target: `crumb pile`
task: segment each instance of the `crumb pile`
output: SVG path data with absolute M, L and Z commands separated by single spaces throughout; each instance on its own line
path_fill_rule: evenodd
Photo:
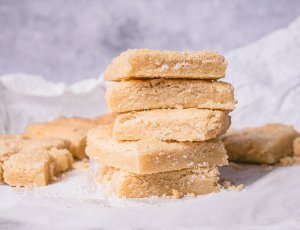
M 114 59 L 105 72 L 105 79 L 110 81 L 106 96 L 109 111 L 116 114 L 115 121 L 110 124 L 101 126 L 91 130 L 88 134 L 86 153 L 92 159 L 104 166 L 97 173 L 96 180 L 107 187 L 108 191 L 120 197 L 137 198 L 152 196 L 166 196 L 181 197 L 188 194 L 200 195 L 219 191 L 218 177 L 219 173 L 217 167 L 228 164 L 226 150 L 218 137 L 226 132 L 230 125 L 230 118 L 229 114 L 235 107 L 233 88 L 229 83 L 217 81 L 225 75 L 227 64 L 223 56 L 213 51 L 193 52 L 159 51 L 153 50 L 137 49 L 124 52 Z

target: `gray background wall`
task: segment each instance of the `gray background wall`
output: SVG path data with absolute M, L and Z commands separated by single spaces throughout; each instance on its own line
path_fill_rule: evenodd
M 97 77 L 114 56 L 128 48 L 143 48 L 185 50 L 194 50 L 211 49 L 226 53 L 228 51 L 251 42 L 276 29 L 287 26 L 290 22 L 300 14 L 300 0 L 199 0 L 160 0 L 152 1 L 140 0 L 134 1 L 114 0 L 0 0 L 0 74 L 15 72 L 43 75 L 49 80 L 58 81 L 72 82 L 89 77 Z

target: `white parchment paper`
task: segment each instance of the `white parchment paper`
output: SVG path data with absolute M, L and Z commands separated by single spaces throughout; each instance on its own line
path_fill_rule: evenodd
M 92 170 L 77 170 L 66 174 L 63 180 L 46 187 L 18 192 L 7 186 L 0 186 L 0 229 L 7 229 L 134 229 L 294 229 L 300 229 L 300 166 L 271 168 L 266 166 L 228 166 L 221 169 L 222 175 L 236 182 L 245 184 L 245 188 L 242 192 L 226 191 L 195 198 L 189 197 L 179 200 L 150 199 L 126 200 L 106 197 L 100 187 L 94 186 Z M 270 122 L 281 122 L 294 125 L 300 131 L 300 17 L 287 28 L 274 32 L 252 44 L 225 55 L 230 65 L 225 79 L 234 85 L 238 102 L 237 109 L 233 113 L 233 127 L 255 126 Z M 102 78 L 91 79 L 68 86 L 64 84 L 47 82 L 42 77 L 13 74 L 0 78 L 0 133 L 11 133 L 22 132 L 25 126 L 34 121 L 50 120 L 60 115 L 92 117 L 106 112 L 104 99 L 105 85 Z

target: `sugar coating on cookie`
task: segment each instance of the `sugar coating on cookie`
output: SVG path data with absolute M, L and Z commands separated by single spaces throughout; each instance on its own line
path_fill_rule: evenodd
M 131 173 L 110 167 L 104 167 L 98 171 L 96 181 L 100 184 L 105 186 L 109 194 L 113 194 L 119 197 L 134 198 L 141 198 L 154 196 L 179 198 L 186 195 L 202 195 L 219 191 L 220 187 L 217 182 L 219 173 L 216 167 L 209 168 L 205 167 L 199 167 L 159 173 L 142 175 Z
M 281 124 L 268 124 L 261 127 L 251 128 L 247 128 L 239 130 L 231 131 L 224 135 L 222 139 L 225 145 L 230 161 L 239 162 L 251 163 L 268 164 L 273 164 L 278 163 L 281 159 L 285 157 L 292 156 L 293 152 L 293 142 L 295 138 L 299 135 L 292 126 Z
M 140 111 L 124 113 L 117 115 L 114 125 L 113 132 L 114 138 L 120 141 L 125 140 L 137 140 L 153 138 L 165 141 L 204 141 L 215 138 L 222 134 L 224 134 L 230 125 L 230 117 L 226 111 L 217 111 L 205 109 L 199 109 L 192 108 L 188 109 L 160 109 L 145 111 Z
M 194 108 L 220 110 L 225 110 L 232 111 L 235 107 L 234 92 L 231 84 L 223 82 L 216 82 L 200 80 L 183 80 L 152 79 L 148 80 L 134 80 L 109 83 L 106 94 L 106 98 L 108 109 L 112 112 L 127 112 L 141 110 L 169 108 Z
M 106 126 L 100 126 L 89 131 L 88 135 L 86 152 L 89 157 L 104 165 L 106 165 L 121 169 L 130 172 L 140 174 L 146 174 L 167 171 L 177 170 L 199 166 L 211 166 L 227 164 L 227 155 L 223 143 L 218 139 L 214 139 L 203 142 L 175 142 L 177 141 L 166 142 L 155 139 L 145 139 L 137 141 L 116 141 L 112 136 L 112 125 L 108 125 Z
M 166 51 L 143 49 L 129 49 L 113 59 L 111 64 L 106 68 L 104 75 L 105 79 L 111 81 L 118 81 L 126 79 L 147 78 L 170 78 L 199 79 L 208 79 L 212 80 L 221 78 L 225 76 L 225 72 L 227 67 L 227 63 L 224 57 L 219 53 L 212 51 L 190 52 Z

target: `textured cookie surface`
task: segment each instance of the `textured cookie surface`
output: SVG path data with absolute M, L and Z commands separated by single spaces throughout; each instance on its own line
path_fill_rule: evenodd
M 55 174 L 58 175 L 63 172 L 65 172 L 71 169 L 73 165 L 73 158 L 71 153 L 66 149 L 54 149 L 56 148 L 47 151 L 47 153 L 51 155 L 53 157 L 55 164 Z
M 281 159 L 285 157 L 292 156 L 293 152 L 293 142 L 295 138 L 299 135 L 292 126 L 285 125 L 281 124 L 268 124 L 262 127 L 252 128 L 247 128 L 240 130 L 235 131 L 231 131 L 224 135 L 222 139 L 225 145 L 230 161 L 250 163 L 273 164 L 278 163 Z
M 19 142 L 24 140 L 24 137 L 20 136 L 6 135 L 0 135 L 0 162 L 4 162 L 9 156 L 17 152 L 19 152 L 18 151 L 20 147 Z
M 125 141 L 119 142 L 112 138 L 112 125 L 100 126 L 89 131 L 88 136 L 86 153 L 89 157 L 103 164 L 124 170 L 130 172 L 140 174 L 148 174 L 166 171 L 179 170 L 185 168 L 189 168 L 197 166 L 211 166 L 227 164 L 227 155 L 223 143 L 218 139 L 214 139 L 204 142 L 166 142 L 155 139 L 145 139 L 137 141 Z
M 227 63 L 222 55 L 212 51 L 192 52 L 165 51 L 142 49 L 134 49 L 132 50 L 128 50 L 122 53 L 117 57 L 112 60 L 112 62 L 105 71 L 104 76 L 106 80 L 117 81 L 126 79 L 143 78 L 180 78 L 203 79 L 218 79 L 224 77 L 227 65 Z
M 54 177 L 54 170 L 55 164 L 53 158 L 49 154 L 31 153 L 18 153 L 9 157 L 2 165 L 4 182 L 11 186 L 44 186 L 48 184 L 53 181 Z
M 70 118 L 61 117 L 50 122 L 32 124 L 26 128 L 26 135 L 33 138 L 43 138 L 47 137 L 54 138 L 60 138 L 69 141 L 70 145 L 70 151 L 72 152 L 73 156 L 79 159 L 86 157 L 85 151 L 86 143 L 86 137 L 88 130 L 94 127 L 103 122 L 106 123 L 108 118 L 99 117 L 95 119 L 89 119 L 76 117 Z
M 219 173 L 216 167 L 210 168 L 199 167 L 153 174 L 143 175 L 136 174 L 123 171 L 110 167 L 105 167 L 99 170 L 96 179 L 98 183 L 107 186 L 108 193 L 116 195 L 119 197 L 134 198 L 141 198 L 155 196 L 171 196 L 174 198 L 179 198 L 185 195 L 191 194 L 194 195 L 202 195 L 219 191 L 218 178 Z
M 34 139 L 24 136 L 13 135 L 9 136 L 0 135 L 0 161 L 2 174 L 3 176 L 1 181 L 13 186 L 27 186 L 36 185 L 40 186 L 49 184 L 53 179 L 53 177 L 58 175 L 72 168 L 73 159 L 72 154 L 68 151 L 69 143 L 63 139 L 51 138 L 44 138 Z
M 234 93 L 233 88 L 229 83 L 221 82 L 215 82 L 200 80 L 181 80 L 151 79 L 153 80 L 134 80 L 110 83 L 106 94 L 107 106 L 111 112 L 127 112 L 139 110 L 143 110 L 167 108 L 196 108 L 205 109 L 228 110 L 233 110 L 235 107 Z
M 159 140 L 170 141 L 204 141 L 215 138 L 226 132 L 230 125 L 230 117 L 226 111 L 218 111 L 203 109 L 159 109 L 155 110 L 141 111 L 124 113 L 117 115 L 113 130 L 113 135 L 116 140 L 137 140 L 155 138 Z
M 26 136 L 16 135 L 0 135 L 0 161 L 2 162 L 12 155 L 18 152 L 44 152 L 53 149 L 68 149 L 70 144 L 66 141 L 62 139 L 56 138 L 49 138 L 33 139 Z

